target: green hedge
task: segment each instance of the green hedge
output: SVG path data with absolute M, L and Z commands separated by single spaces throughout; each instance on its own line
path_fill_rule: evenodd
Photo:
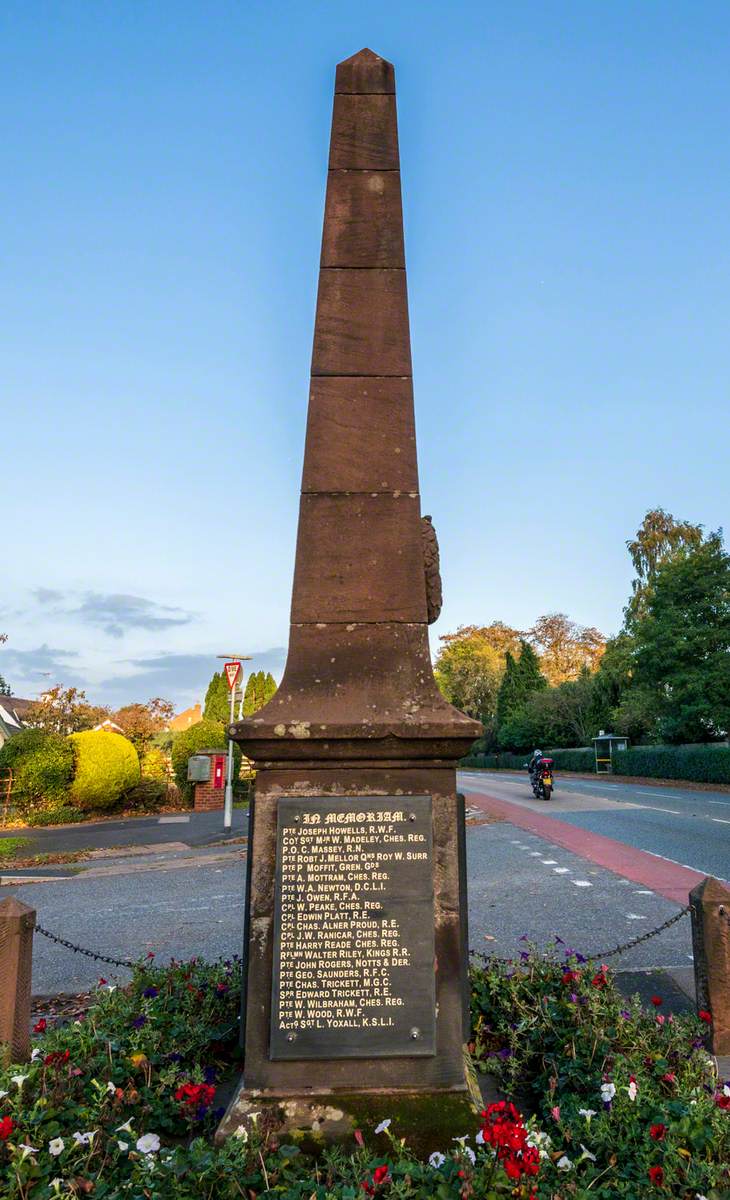
M 38 806 L 52 806 L 62 804 L 66 799 L 74 768 L 74 749 L 68 739 L 58 734 L 45 732 L 39 729 L 25 729 L 10 738 L 0 750 L 0 768 L 11 769 L 13 773 L 11 801 L 22 817 L 26 817 Z
M 722 746 L 691 747 L 645 746 L 613 754 L 613 774 L 676 780 L 688 780 L 696 782 L 723 783 L 730 784 L 730 748 Z
M 471 754 L 462 759 L 460 765 L 464 767 L 479 767 L 491 769 L 502 769 L 523 770 L 530 756 L 504 752 L 496 754 Z M 545 752 L 554 760 L 556 770 L 583 772 L 595 772 L 595 760 L 594 751 L 587 749 L 559 749 Z
M 125 792 L 140 783 L 140 768 L 138 754 L 131 741 L 119 734 L 103 730 L 96 731 L 90 730 L 69 735 L 68 741 L 73 745 L 76 758 L 75 774 L 69 792 L 69 799 L 74 806 L 86 810 L 106 810 L 114 807 Z

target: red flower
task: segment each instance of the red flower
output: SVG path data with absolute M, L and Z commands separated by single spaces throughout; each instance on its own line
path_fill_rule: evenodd
M 607 978 L 603 967 L 594 977 L 591 982 L 593 987 L 596 988 L 601 989 L 607 986 Z
M 47 1022 L 45 1018 L 40 1018 L 33 1028 L 33 1033 L 44 1033 L 47 1028 Z
M 676 1075 L 672 1072 L 666 1072 L 662 1077 L 662 1081 L 671 1085 L 674 1085 L 676 1082 Z
M 215 1094 L 215 1088 L 211 1085 L 203 1083 L 199 1084 L 188 1082 L 178 1087 L 175 1093 L 175 1099 L 180 1102 L 183 1112 L 187 1114 L 201 1108 L 208 1108 L 212 1104 Z
M 375 1194 L 375 1189 L 390 1182 L 389 1167 L 386 1163 L 374 1169 L 371 1180 L 363 1180 L 361 1184 L 362 1189 L 369 1195 Z
M 651 1002 L 656 1008 L 662 1005 L 663 1001 L 661 997 L 657 995 L 651 996 Z
M 660 1187 L 663 1185 L 664 1177 L 663 1167 L 659 1166 L 654 1166 L 649 1168 L 648 1175 L 651 1183 L 655 1186 Z
M 146 956 L 147 960 L 151 960 L 155 958 L 155 953 L 153 952 L 148 952 Z
M 708 1024 L 712 1024 L 712 1014 L 708 1011 L 703 1009 L 699 1011 L 698 1016 L 700 1020 Z
M 14 1124 L 13 1119 L 7 1116 L 0 1119 L 0 1141 L 4 1141 L 8 1139 L 14 1130 Z
M 662 1141 L 666 1135 L 667 1127 L 662 1123 L 651 1124 L 649 1131 L 651 1138 L 656 1141 Z
M 576 982 L 579 982 L 581 977 L 580 973 L 572 970 L 566 970 L 562 976 L 562 983 L 566 985 Z
M 102 977 L 100 977 L 98 981 L 98 985 L 99 987 L 107 985 L 108 982 L 106 978 Z
M 725 1095 L 723 1091 L 715 1095 L 715 1102 L 717 1106 L 726 1111 L 730 1112 L 730 1095 Z
M 357 1143 L 360 1147 L 364 1147 L 364 1141 L 363 1136 L 360 1130 L 356 1129 L 354 1132 L 354 1137 Z
M 70 1052 L 67 1048 L 64 1052 L 58 1051 L 52 1052 L 45 1056 L 43 1062 L 45 1066 L 55 1066 L 60 1067 L 69 1061 L 70 1056 Z

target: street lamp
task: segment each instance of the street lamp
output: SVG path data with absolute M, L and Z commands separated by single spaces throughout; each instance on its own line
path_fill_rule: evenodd
M 224 830 L 229 830 L 232 825 L 233 791 L 233 741 L 229 734 L 227 776 L 226 780 L 224 806 Z M 242 655 L 218 655 L 217 657 L 232 663 L 237 663 L 240 669 L 240 680 L 242 691 L 244 677 L 242 663 L 246 661 L 251 661 L 252 656 Z M 235 691 L 238 680 L 237 675 L 232 686 L 229 678 L 230 702 L 230 725 L 234 722 Z

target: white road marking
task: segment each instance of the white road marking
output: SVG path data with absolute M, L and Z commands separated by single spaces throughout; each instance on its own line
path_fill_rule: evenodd
M 564 867 L 553 867 L 554 873 L 561 874 L 569 873 L 569 869 Z
M 718 818 L 711 818 L 712 821 L 716 823 L 730 824 L 730 820 L 726 819 Z
M 630 885 L 631 881 L 626 879 L 620 879 L 616 881 L 616 882 L 623 885 Z
M 168 816 L 161 816 L 157 819 L 159 824 L 184 823 L 189 823 L 190 819 L 189 815 L 172 815 Z
M 529 856 L 536 857 L 540 857 L 542 852 L 540 851 L 531 851 Z
M 680 810 L 673 810 L 657 806 L 650 806 L 642 804 L 634 804 L 633 807 L 635 807 L 647 810 L 658 811 L 675 815 L 682 815 Z
M 557 860 L 541 860 L 542 864 L 545 865 L 549 865 L 553 866 L 556 865 Z
M 634 894 L 641 895 L 652 895 L 654 894 L 651 890 L 643 889 L 639 889 L 641 890 L 636 890 Z
M 592 883 L 586 880 L 570 880 L 574 885 L 580 887 L 593 887 Z
M 643 915 L 632 913 L 627 913 L 625 917 L 629 920 L 640 920 L 647 919 Z

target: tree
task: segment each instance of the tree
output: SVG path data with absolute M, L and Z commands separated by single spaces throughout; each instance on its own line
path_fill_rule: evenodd
M 487 729 L 487 741 L 492 737 L 499 689 L 505 669 L 506 654 L 516 652 L 519 648 L 520 633 L 498 620 L 487 626 L 460 626 L 456 632 L 442 635 L 440 639 L 442 645 L 435 662 L 435 677 L 440 690 L 447 700 L 466 714 L 481 721 Z
M 277 686 L 272 675 L 261 670 L 250 675 L 245 689 L 243 710 L 246 717 L 258 711 L 271 699 L 277 690 Z
M 657 571 L 662 563 L 666 561 L 676 552 L 684 547 L 698 546 L 703 541 L 703 526 L 676 520 L 673 515 L 659 508 L 647 512 L 634 538 L 627 540 L 626 544 L 637 576 L 632 583 L 632 595 L 625 609 L 625 619 L 628 627 L 642 616 Z
M 513 724 L 531 696 L 536 692 L 544 690 L 547 686 L 547 682 L 540 669 L 540 663 L 531 645 L 523 638 L 520 642 L 520 655 L 516 660 L 509 650 L 506 655 L 505 670 L 498 696 L 496 709 L 497 737 L 499 744 L 505 744 L 504 738 L 514 741 L 515 735 L 515 728 Z
M 11 690 L 1 673 L 0 675 L 0 695 L 9 696 L 11 695 Z M 0 633 L 0 644 L 7 642 L 7 634 L 3 633 Z
M 109 707 L 92 705 L 86 702 L 86 692 L 73 687 L 65 690 L 62 685 L 58 684 L 48 690 L 36 701 L 29 705 L 24 714 L 24 722 L 28 726 L 62 734 L 67 734 L 92 729 L 110 716 Z
M 230 721 L 230 693 L 225 672 L 214 672 L 206 692 L 203 715 L 205 720 L 219 722 L 226 726 Z
M 171 702 L 156 696 L 145 704 L 139 703 L 130 704 L 119 709 L 112 718 L 126 736 L 134 745 L 141 759 L 147 753 L 154 737 L 165 729 L 174 713 L 174 707 Z
M 597 669 L 604 651 L 606 642 L 605 636 L 595 627 L 583 627 L 572 621 L 563 613 L 550 613 L 539 618 L 527 635 L 539 652 L 541 670 L 551 684 L 555 686 L 566 681 L 577 679 L 585 666 L 592 672 Z
M 635 627 L 635 682 L 655 697 L 661 733 L 667 741 L 677 743 L 715 739 L 730 730 L 730 557 L 723 548 L 722 531 L 717 531 L 699 543 L 692 540 L 679 546 L 656 567 L 651 588 L 646 594 L 644 612 Z

